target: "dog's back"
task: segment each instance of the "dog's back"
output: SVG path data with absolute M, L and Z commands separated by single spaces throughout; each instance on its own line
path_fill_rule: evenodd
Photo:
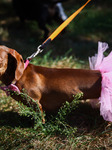
M 44 108 L 49 111 L 53 111 L 58 108 L 66 101 L 67 101 L 71 102 L 74 98 L 73 96 L 77 94 L 78 93 L 83 92 L 84 95 L 83 95 L 82 99 L 91 99 L 100 97 L 101 85 L 101 75 L 99 71 L 88 70 L 82 69 L 64 69 L 48 68 L 39 66 L 35 66 L 31 64 L 30 64 L 25 71 L 21 79 L 17 82 L 17 86 L 21 89 L 25 88 L 28 94 L 29 95 L 35 99 L 36 98 L 39 100 L 43 107 Z

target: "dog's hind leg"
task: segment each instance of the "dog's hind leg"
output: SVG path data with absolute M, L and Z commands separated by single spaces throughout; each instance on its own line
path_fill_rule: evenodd
M 74 98 L 81 99 L 82 99 L 83 95 L 83 92 L 77 88 L 73 88 L 72 90 L 72 94 Z
M 42 119 L 43 124 L 45 124 L 45 120 L 43 111 L 42 106 L 38 100 L 37 99 L 37 103 L 39 107 Z

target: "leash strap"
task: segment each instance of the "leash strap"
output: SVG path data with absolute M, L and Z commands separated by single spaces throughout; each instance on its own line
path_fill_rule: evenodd
M 51 39 L 51 42 L 65 27 L 78 15 L 81 11 L 91 0 L 88 0 L 86 3 L 75 12 L 67 19 L 52 33 L 44 43 L 48 41 L 47 40 Z
M 86 3 L 75 12 L 67 19 L 51 34 L 42 44 L 43 45 L 41 45 L 37 47 L 37 51 L 34 53 L 29 57 L 28 56 L 26 60 L 32 61 L 30 60 L 32 59 L 38 55 L 40 53 L 41 53 L 46 46 L 47 45 L 62 31 L 74 18 L 78 15 L 81 11 L 91 0 L 88 0 Z

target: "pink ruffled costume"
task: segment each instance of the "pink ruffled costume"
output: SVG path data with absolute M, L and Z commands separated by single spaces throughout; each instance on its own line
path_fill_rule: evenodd
M 110 54 L 106 57 L 105 58 L 103 54 L 108 48 L 108 44 L 106 43 L 98 42 L 98 54 L 94 54 L 96 55 L 94 56 L 90 58 L 89 57 L 90 68 L 93 70 L 99 70 L 101 73 L 102 77 L 102 81 L 101 96 L 99 99 L 100 107 L 100 114 L 103 116 L 104 120 L 109 121 L 111 121 L 112 123 L 112 62 L 111 64 L 112 60 L 112 52 L 110 52 Z

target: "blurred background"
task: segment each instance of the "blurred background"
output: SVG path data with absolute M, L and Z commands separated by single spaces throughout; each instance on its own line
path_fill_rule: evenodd
M 109 45 L 111 51 L 112 49 L 112 0 L 91 0 L 91 1 L 81 12 L 67 27 L 65 31 L 57 36 L 45 49 L 43 53 L 38 55 L 39 59 L 41 57 L 50 51 L 50 57 L 52 57 L 52 59 L 56 59 L 58 57 L 62 57 L 66 55 L 64 54 L 71 55 L 84 62 L 88 59 L 88 56 L 94 55 L 95 52 L 97 52 L 97 45 L 98 41 L 107 42 Z M 45 38 L 44 35 L 44 31 L 40 28 L 38 22 L 40 21 L 34 17 L 34 21 L 29 18 L 29 20 L 25 19 L 23 23 L 19 18 L 17 14 L 17 6 L 15 9 L 12 3 L 12 0 L 0 0 L 0 45 L 5 45 L 12 48 L 17 50 L 18 52 L 22 54 L 24 58 L 25 58 L 33 53 L 39 45 L 43 42 Z M 64 10 L 65 13 L 68 17 L 86 2 L 86 0 L 62 0 L 62 6 Z M 59 20 L 59 23 L 56 19 L 52 19 L 51 18 L 50 23 L 46 23 L 46 26 L 49 31 L 49 35 L 59 26 L 61 22 Z M 32 0 L 31 9 L 28 8 L 29 12 L 43 13 L 43 8 L 39 10 L 40 8 L 37 3 L 36 7 Z M 41 3 L 46 5 L 47 3 L 47 6 L 52 3 L 53 6 L 54 4 L 53 0 L 42 0 Z M 20 12 L 24 13 L 24 9 L 22 5 L 20 7 Z M 24 7 L 29 7 L 26 1 Z M 39 18 L 41 14 L 36 14 Z M 45 16 L 45 14 L 42 14 L 43 15 Z
M 33 149 L 37 150 L 38 149 L 64 149 L 97 150 L 95 149 L 104 150 L 112 150 L 112 123 L 103 120 L 103 119 L 100 115 L 99 109 L 92 109 L 88 101 L 81 101 L 76 108 L 72 110 L 71 114 L 66 115 L 65 123 L 63 126 L 61 121 L 58 121 L 57 116 L 55 118 L 59 123 L 57 127 L 56 121 L 52 127 L 52 119 L 47 121 L 50 123 L 43 128 L 34 129 L 33 126 L 36 127 L 35 120 L 38 118 L 35 112 L 30 113 L 31 117 L 29 117 L 28 108 L 27 110 L 25 106 L 23 112 L 21 108 L 19 103 L 19 106 L 16 101 L 6 96 L 4 92 L 0 90 L 0 150 L 23 149 L 26 150 Z M 0 0 L 0 45 L 5 45 L 18 51 L 22 55 L 24 59 L 32 54 L 37 48 L 45 39 L 49 35 L 59 26 L 62 21 L 68 17 L 83 5 L 87 0 L 61 0 L 61 6 L 58 0 Z M 107 42 L 110 47 L 106 55 L 112 50 L 112 0 L 92 0 L 71 23 L 67 27 L 65 31 L 60 34 L 45 48 L 43 52 L 34 59 L 32 61 L 33 64 L 51 67 L 59 67 L 82 68 L 89 68 L 88 57 L 94 55 L 97 51 L 98 41 Z M 64 10 L 64 18 L 59 14 L 61 14 L 59 10 Z M 67 136 L 64 136 L 61 131 L 63 130 L 65 134 Z M 46 132 L 47 126 L 50 134 Z M 31 120 L 32 116 L 34 120 L 34 124 Z

